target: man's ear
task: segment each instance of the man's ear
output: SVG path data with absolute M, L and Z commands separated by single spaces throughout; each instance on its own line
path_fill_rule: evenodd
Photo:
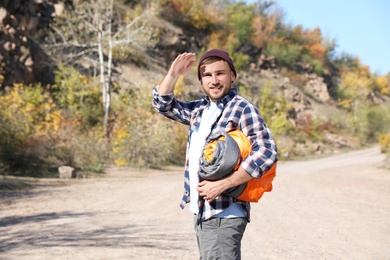
M 233 83 L 236 79 L 236 77 L 234 73 L 232 71 L 231 76 L 231 82 Z

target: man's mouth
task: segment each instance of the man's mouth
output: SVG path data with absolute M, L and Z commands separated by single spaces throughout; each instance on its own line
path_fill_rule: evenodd
M 209 88 L 211 89 L 209 90 L 213 91 L 217 91 L 222 89 L 222 86 L 214 86 Z

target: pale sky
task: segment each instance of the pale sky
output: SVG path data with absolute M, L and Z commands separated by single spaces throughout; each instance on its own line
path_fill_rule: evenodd
M 337 45 L 336 52 L 339 53 L 344 52 L 360 58 L 361 63 L 370 67 L 370 72 L 382 75 L 390 73 L 390 0 L 329 0 L 325 1 L 307 0 L 275 0 L 276 4 L 285 12 L 285 18 L 284 22 L 295 26 L 302 25 L 304 29 L 312 29 L 319 26 L 324 37 L 336 40 Z M 249 0 L 248 4 L 257 0 Z

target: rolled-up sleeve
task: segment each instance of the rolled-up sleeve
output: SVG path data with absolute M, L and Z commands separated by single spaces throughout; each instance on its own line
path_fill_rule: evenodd
M 186 125 L 189 125 L 191 114 L 191 110 L 189 106 L 188 107 L 189 102 L 181 102 L 176 100 L 173 92 L 166 94 L 159 94 L 157 85 L 153 90 L 153 99 L 152 106 L 161 114 L 168 118 Z
M 153 102 L 152 104 L 155 109 L 161 112 L 165 112 L 170 110 L 172 102 L 174 99 L 174 93 L 172 92 L 168 94 L 159 94 L 158 91 L 159 86 L 156 86 L 153 90 Z

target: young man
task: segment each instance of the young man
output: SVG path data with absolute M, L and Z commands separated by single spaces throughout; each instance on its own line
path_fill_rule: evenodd
M 187 102 L 176 100 L 174 96 L 174 88 L 177 80 L 181 75 L 185 75 L 195 64 L 195 53 L 182 53 L 175 59 L 163 81 L 153 91 L 154 98 L 153 105 L 160 113 L 169 118 L 189 126 L 185 171 L 184 194 L 181 206 L 183 209 L 186 203 L 190 203 L 190 209 L 195 215 L 195 227 L 200 255 L 200 259 L 241 259 L 241 242 L 246 226 L 250 219 L 250 204 L 222 194 L 225 190 L 247 182 L 253 178 L 259 178 L 277 162 L 277 153 L 275 143 L 257 108 L 247 100 L 237 94 L 237 90 L 231 86 L 236 79 L 237 75 L 233 62 L 227 52 L 216 48 L 205 53 L 200 59 L 198 65 L 198 77 L 206 95 L 203 99 Z M 251 142 L 252 153 L 242 161 L 238 170 L 224 178 L 214 181 L 199 180 L 199 161 L 208 136 L 218 131 L 228 132 L 237 129 L 241 130 Z

